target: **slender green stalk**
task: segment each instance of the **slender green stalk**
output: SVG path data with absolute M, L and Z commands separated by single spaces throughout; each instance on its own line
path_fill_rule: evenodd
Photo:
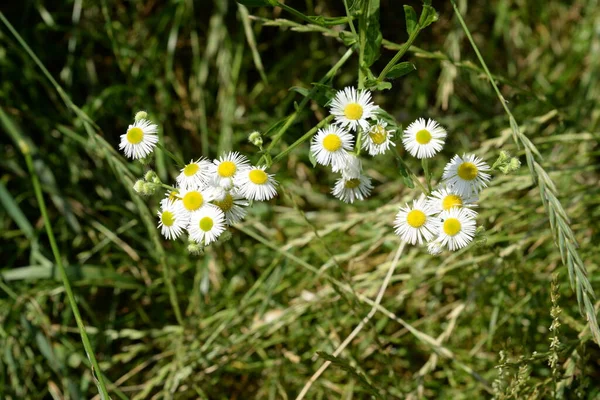
M 429 161 L 427 158 L 423 158 L 422 161 L 422 165 L 428 189 L 428 193 L 426 194 L 430 195 L 432 191 L 431 180 L 431 175 L 429 167 Z
M 385 78 L 390 71 L 397 63 L 403 56 L 408 50 L 419 34 L 421 29 L 418 25 L 411 34 L 406 42 L 402 46 L 396 54 L 384 68 L 381 72 L 377 79 L 378 82 L 383 82 Z
M 364 63 L 364 55 L 366 44 L 366 33 L 367 29 L 366 25 L 369 5 L 369 1 L 364 1 L 359 21 L 359 52 L 358 75 L 358 89 L 364 89 L 365 78 L 364 73 L 362 68 Z
M 330 122 L 334 117 L 333 115 L 330 115 L 321 121 L 314 127 L 310 130 L 306 132 L 303 136 L 276 156 L 272 160 L 273 163 L 280 160 L 292 151 L 301 144 L 312 137 L 317 131 L 319 129 Z
M 303 20 L 312 24 L 322 25 L 317 21 L 312 19 L 295 9 L 287 5 L 280 2 L 277 2 L 277 6 L 283 9 L 293 15 Z
M 165 148 L 165 147 L 162 143 L 158 142 L 157 147 L 161 149 L 165 154 L 175 162 L 177 167 L 181 167 L 185 166 L 185 162 L 179 157 L 174 154 Z
M 48 215 L 39 180 L 33 165 L 29 147 L 25 143 L 21 143 L 20 149 L 25 158 L 26 162 L 33 185 L 36 198 L 39 205 L 50 244 L 68 299 L 78 327 L 85 351 L 92 365 L 92 373 L 96 380 L 98 389 L 102 398 L 106 400 L 110 398 L 107 390 L 103 375 L 96 358 L 93 348 L 85 330 L 85 326 L 81 317 L 67 274 L 63 265 L 61 257 L 52 228 L 51 222 Z

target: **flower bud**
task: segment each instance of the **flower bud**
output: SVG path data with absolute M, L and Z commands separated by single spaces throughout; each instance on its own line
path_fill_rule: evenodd
M 145 184 L 144 180 L 143 180 L 139 179 L 141 180 L 137 180 L 133 186 L 133 188 L 137 193 L 142 194 L 143 194 Z
M 261 134 L 257 131 L 253 131 L 249 136 L 249 141 L 253 144 L 258 147 L 262 147 L 263 141 Z
M 204 254 L 204 248 L 201 244 L 191 241 L 188 243 L 187 250 L 188 252 L 193 255 L 197 255 L 199 256 Z
M 144 179 L 148 182 L 154 182 L 155 178 L 157 178 L 157 174 L 152 170 L 148 170 L 150 171 L 147 171 L 144 177 Z M 160 179 L 159 182 L 155 182 L 158 183 L 160 183 Z
M 147 112 L 143 111 L 140 111 L 136 113 L 134 119 L 136 122 L 143 119 L 147 119 L 148 115 Z

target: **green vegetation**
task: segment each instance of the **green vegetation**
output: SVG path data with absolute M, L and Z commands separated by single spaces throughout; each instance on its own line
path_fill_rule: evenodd
M 600 157 L 600 5 L 597 0 L 545 1 L 443 2 L 432 7 L 416 2 L 368 0 L 290 0 L 282 4 L 269 0 L 242 0 L 249 8 L 228 0 L 140 2 L 71 0 L 62 2 L 25 1 L 4 7 L 0 13 L 0 137 L 2 146 L 0 192 L 0 398 L 5 399 L 147 399 L 292 399 L 305 395 L 306 399 L 483 398 L 596 398 L 600 396 L 598 331 L 599 285 Z M 396 151 L 364 163 L 376 187 L 368 200 L 346 206 L 329 193 L 336 178 L 324 168 L 313 168 L 307 141 L 329 115 L 325 104 L 334 91 L 350 85 L 368 88 L 401 129 L 418 117 L 434 117 L 450 132 L 444 150 L 426 165 L 435 182 L 454 153 L 473 152 L 492 165 L 504 150 L 519 158 L 523 167 L 508 174 L 498 172 L 479 200 L 477 224 L 486 229 L 469 248 L 431 257 L 424 248 L 401 244 L 392 227 L 397 208 L 417 196 L 424 184 L 422 164 L 406 154 L 398 137 Z M 270 164 L 280 183 L 277 199 L 254 205 L 245 221 L 231 229 L 231 237 L 208 247 L 202 256 L 189 255 L 185 241 L 166 241 L 160 236 L 155 215 L 161 195 L 141 198 L 132 187 L 149 167 L 126 160 L 118 150 L 119 139 L 138 110 L 146 110 L 159 127 L 163 149 L 156 149 L 152 166 L 163 182 L 172 182 L 179 170 L 172 158 L 185 160 L 235 150 Z M 261 153 L 247 138 L 254 130 L 263 133 L 265 151 Z

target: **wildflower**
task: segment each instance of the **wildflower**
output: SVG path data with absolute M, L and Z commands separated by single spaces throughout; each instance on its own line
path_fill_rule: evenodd
M 373 187 L 371 184 L 371 179 L 367 176 L 360 174 L 355 178 L 348 178 L 342 177 L 336 181 L 335 185 L 331 193 L 337 198 L 346 203 L 353 203 L 356 199 L 361 201 L 369 196 Z
M 448 210 L 454 207 L 464 208 L 466 212 L 474 216 L 478 213 L 467 207 L 476 207 L 475 202 L 478 200 L 476 196 L 464 196 L 452 188 L 443 187 L 433 191 L 428 199 L 429 206 L 437 213 Z
M 433 157 L 437 153 L 443 148 L 445 138 L 447 134 L 444 128 L 439 125 L 436 121 L 430 119 L 426 122 L 424 118 L 419 118 L 408 126 L 404 133 L 402 141 L 405 148 L 412 156 L 420 159 Z
M 185 189 L 181 189 L 178 196 L 181 200 L 184 210 L 190 213 L 197 211 L 207 205 L 210 200 L 212 200 L 212 193 L 208 190 L 204 188 L 187 188 Z
M 197 242 L 207 245 L 216 240 L 225 229 L 225 217 L 223 211 L 216 206 L 212 205 L 208 205 L 191 214 L 190 222 L 188 227 L 188 231 L 191 239 Z
M 346 160 L 349 156 L 348 150 L 351 150 L 354 141 L 353 136 L 344 129 L 335 125 L 331 125 L 324 129 L 320 129 L 314 137 L 311 144 L 311 150 L 315 157 L 317 163 L 326 166 L 331 165 L 334 172 L 340 171 L 346 163 Z
M 466 197 L 478 194 L 480 190 L 486 187 L 491 178 L 487 172 L 491 168 L 480 158 L 470 154 L 462 157 L 455 155 L 449 163 L 445 166 L 442 178 L 448 186 L 452 187 L 459 194 Z
M 246 209 L 243 207 L 247 207 L 250 204 L 236 191 L 231 191 L 233 192 L 226 193 L 221 200 L 213 200 L 213 204 L 220 208 L 224 214 L 227 225 L 232 225 L 243 220 L 246 214 Z
M 369 129 L 369 124 L 368 119 L 372 118 L 375 112 L 379 107 L 373 104 L 370 91 L 366 90 L 357 91 L 354 87 L 348 87 L 337 92 L 335 97 L 332 102 L 331 107 L 331 112 L 335 117 L 336 123 L 351 130 L 356 130 L 359 125 L 364 130 Z
M 429 242 L 427 248 L 428 246 L 428 253 L 432 255 L 439 255 L 443 251 L 443 247 L 440 242 L 439 240 L 434 240 L 430 242 Z
M 446 246 L 452 251 L 457 250 L 466 246 L 472 241 L 475 233 L 475 220 L 472 215 L 467 212 L 465 208 L 457 208 L 455 207 L 443 212 L 438 215 L 442 222 L 440 226 L 438 239 L 442 246 Z
M 203 158 L 201 158 L 195 161 L 193 160 L 182 169 L 180 174 L 176 177 L 177 184 L 182 188 L 200 188 L 206 185 L 211 176 L 211 162 Z
M 189 222 L 189 216 L 184 210 L 181 202 L 171 202 L 165 199 L 161 203 L 161 210 L 158 211 L 159 222 L 158 226 L 161 230 L 161 234 L 168 240 L 175 239 L 180 236 L 183 231 L 187 226 Z
M 349 154 L 346 159 L 346 163 L 340 171 L 344 178 L 349 179 L 359 178 L 362 173 L 362 162 L 360 158 L 353 154 Z
M 277 183 L 274 179 L 272 174 L 267 174 L 265 171 L 266 166 L 258 166 L 256 167 L 252 167 L 243 171 L 238 180 L 237 183 L 239 187 L 239 194 L 249 200 L 257 200 L 262 201 L 272 199 L 277 193 L 275 187 Z
M 437 219 L 432 216 L 436 213 L 428 206 L 423 195 L 421 198 L 414 200 L 411 208 L 407 203 L 405 207 L 401 208 L 397 214 L 395 222 L 396 234 L 400 236 L 402 240 L 413 245 L 417 243 L 422 244 L 423 240 L 430 241 L 433 237 L 439 225 Z
M 249 167 L 249 162 L 246 157 L 237 152 L 230 152 L 216 160 L 214 160 L 211 166 L 211 172 L 219 182 L 225 178 L 235 179 L 239 173 Z
M 150 121 L 145 119 L 141 119 L 134 122 L 134 124 L 129 126 L 126 134 L 122 135 L 119 149 L 124 151 L 125 155 L 129 158 L 136 159 L 141 159 L 152 153 L 152 152 L 158 141 L 158 136 L 156 135 L 158 131 L 158 126 Z
M 377 122 L 370 127 L 369 130 L 364 132 L 363 135 L 362 148 L 368 151 L 369 155 L 373 156 L 384 153 L 389 149 L 390 145 L 395 146 L 396 144 L 391 141 L 392 135 L 395 130 L 390 130 L 386 129 L 388 123 L 382 120 L 377 120 Z

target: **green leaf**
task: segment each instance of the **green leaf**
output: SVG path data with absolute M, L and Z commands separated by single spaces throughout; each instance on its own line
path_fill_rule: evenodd
M 311 151 L 309 151 L 309 160 L 314 168 L 316 168 L 317 164 L 317 161 L 315 156 L 313 152 Z
M 325 359 L 335 366 L 336 366 L 347 372 L 355 378 L 363 388 L 369 392 L 373 396 L 379 399 L 383 399 L 382 398 L 377 389 L 370 383 L 368 381 L 365 376 L 358 371 L 346 361 L 340 358 L 324 352 L 317 352 L 318 356 Z
M 408 5 L 404 5 L 404 9 L 406 24 L 407 34 L 411 35 L 417 27 L 418 23 L 417 22 L 417 16 L 415 11 L 413 7 Z
M 419 25 L 420 29 L 422 29 L 428 26 L 432 23 L 437 21 L 438 20 L 438 16 L 436 10 L 432 7 L 428 5 L 424 5 L 423 8 L 419 21 Z
M 388 90 L 392 88 L 392 84 L 389 82 L 383 81 L 385 82 L 380 82 L 375 79 L 367 79 L 365 82 L 365 88 L 375 90 Z
M 402 62 L 392 67 L 387 75 L 387 78 L 394 79 L 394 78 L 398 78 L 416 70 L 416 69 L 415 65 L 409 62 Z
M 243 5 L 247 7 L 251 7 L 270 6 L 278 6 L 277 1 L 271 0 L 237 0 L 238 3 Z
M 380 0 L 364 0 L 368 2 L 365 8 L 367 13 L 361 18 L 365 18 L 365 25 L 366 30 L 364 47 L 364 62 L 368 68 L 379 58 L 382 36 L 379 25 L 379 16 Z

